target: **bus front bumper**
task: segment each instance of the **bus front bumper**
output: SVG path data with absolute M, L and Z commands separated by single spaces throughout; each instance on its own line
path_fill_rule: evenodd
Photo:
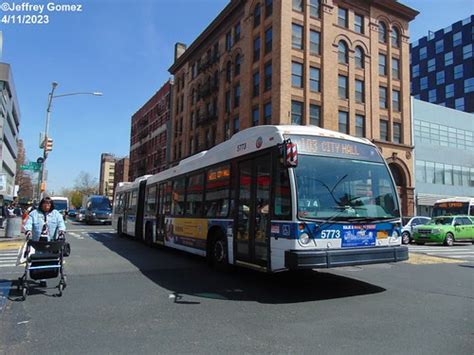
M 343 249 L 307 250 L 291 250 L 285 252 L 285 267 L 291 270 L 302 269 L 329 268 L 348 266 L 383 263 L 396 262 L 408 260 L 408 248 L 405 246 L 392 246 L 388 247 L 354 248 Z

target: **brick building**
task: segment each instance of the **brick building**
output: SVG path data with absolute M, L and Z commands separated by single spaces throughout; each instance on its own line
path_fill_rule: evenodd
M 123 182 L 128 182 L 129 180 L 129 160 L 128 156 L 123 158 L 119 159 L 118 158 L 115 164 L 114 185 L 114 191 L 118 183 Z
M 132 117 L 129 169 L 129 180 L 134 181 L 137 177 L 148 174 L 154 174 L 167 168 L 167 146 L 169 130 L 171 84 L 168 80 Z
M 116 158 L 111 154 L 107 153 L 103 153 L 101 156 L 100 170 L 99 187 L 99 194 L 101 195 L 108 196 L 111 201 L 113 199 L 114 191 L 114 179 Z
M 413 141 L 411 133 L 408 23 L 419 13 L 394 0 L 369 1 L 311 0 L 232 0 L 188 48 L 178 45 L 174 63 L 169 70 L 174 75 L 171 154 L 171 161 L 176 161 L 228 139 L 232 134 L 253 125 L 270 124 L 311 124 L 373 140 L 382 151 L 389 164 L 397 184 L 404 214 L 412 214 L 414 210 L 413 192 L 414 188 Z

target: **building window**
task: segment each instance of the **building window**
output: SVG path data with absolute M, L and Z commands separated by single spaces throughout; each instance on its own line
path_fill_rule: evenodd
M 310 67 L 310 90 L 313 92 L 320 92 L 320 69 L 318 68 Z
M 453 34 L 453 47 L 455 47 L 462 44 L 462 32 L 457 32 Z
M 462 97 L 460 98 L 455 99 L 455 109 L 459 110 L 464 111 L 465 107 L 464 98 Z
M 292 6 L 293 10 L 300 12 L 303 12 L 303 0 L 292 0 Z
M 429 90 L 428 94 L 428 98 L 429 102 L 433 103 L 436 102 L 437 98 L 436 91 L 436 89 L 431 89 L 433 90 Z
M 273 63 L 269 62 L 265 64 L 264 71 L 264 77 L 265 75 L 264 82 L 264 90 L 267 91 L 271 89 L 272 85 L 272 64 Z
M 379 36 L 379 42 L 382 43 L 386 43 L 387 41 L 387 28 L 384 22 L 379 22 L 378 30 Z
M 234 118 L 233 123 L 233 132 L 234 134 L 240 131 L 240 121 L 238 116 Z
M 259 125 L 259 110 L 258 106 L 252 109 L 252 126 L 256 126 Z
M 400 144 L 402 143 L 401 134 L 401 124 L 399 123 L 394 123 L 393 126 L 393 142 L 396 143 Z
M 453 53 L 452 51 L 450 52 L 445 53 L 444 57 L 445 65 L 446 66 L 453 64 Z
M 302 50 L 303 48 L 303 26 L 301 26 L 296 24 L 292 24 L 292 48 Z
M 355 49 L 355 64 L 356 68 L 363 69 L 364 67 L 365 60 L 364 55 L 364 53 L 363 49 L 359 46 L 358 45 Z
M 273 0 L 265 0 L 265 17 L 268 17 L 272 15 L 273 11 Z
M 445 91 L 445 96 L 446 98 L 450 98 L 454 96 L 454 84 L 448 84 L 447 86 L 446 84 Z
M 231 81 L 232 75 L 231 73 L 232 65 L 231 61 L 228 61 L 226 65 L 226 81 L 229 83 Z
M 254 47 L 253 54 L 253 61 L 255 62 L 259 60 L 260 58 L 260 50 L 261 46 L 260 37 L 256 37 L 254 40 L 254 42 L 253 49 Z
M 240 75 L 241 65 L 241 55 L 239 54 L 237 54 L 235 58 L 235 65 L 234 72 L 234 76 L 236 76 Z
M 234 108 L 235 108 L 239 107 L 240 103 L 240 84 L 236 84 L 238 85 L 234 86 Z
M 395 58 L 392 58 L 392 78 L 395 79 L 399 80 L 400 79 L 399 64 L 399 59 Z
M 257 72 L 253 74 L 253 97 L 255 97 L 259 96 L 260 86 L 260 76 L 259 72 Z
M 396 27 L 392 27 L 391 34 L 391 39 L 392 47 L 397 48 L 399 48 L 399 41 L 400 37 L 398 29 Z
M 380 86 L 379 89 L 379 107 L 383 109 L 387 109 L 388 105 L 387 98 L 387 88 L 385 87 Z
M 435 42 L 435 52 L 436 54 L 441 53 L 444 51 L 444 39 L 442 39 Z
M 228 113 L 230 112 L 231 106 L 231 92 L 229 91 L 228 90 L 225 94 L 225 112 Z
M 303 67 L 302 63 L 292 62 L 292 85 L 293 87 L 302 88 L 303 86 Z
M 461 65 L 456 65 L 454 68 L 454 79 L 459 79 L 463 77 L 463 64 L 459 64 Z
M 392 107 L 393 111 L 400 112 L 400 91 L 398 90 L 392 90 Z
M 231 31 L 229 31 L 226 35 L 226 39 L 225 44 L 226 42 L 225 46 L 227 51 L 231 51 L 230 50 L 232 46 L 232 38 Z
M 340 99 L 348 99 L 348 77 L 343 75 L 339 75 L 338 78 L 338 94 Z
M 267 125 L 271 124 L 272 108 L 271 102 L 267 102 L 269 103 L 264 104 L 264 124 Z
M 272 28 L 270 28 L 265 31 L 265 52 L 266 54 L 271 52 L 272 50 Z
M 341 64 L 348 64 L 348 49 L 347 44 L 343 41 L 339 41 L 338 48 L 338 62 Z
M 464 60 L 472 57 L 473 53 L 473 46 L 472 44 L 468 44 L 463 47 L 463 58 Z
M 433 59 L 429 59 L 427 65 L 428 72 L 431 72 L 436 70 L 436 58 L 431 58 Z
M 419 65 L 417 64 L 418 65 L 414 65 L 412 68 L 412 78 L 414 78 L 418 77 L 420 72 L 419 71 Z
M 241 34 L 241 26 L 239 21 L 234 27 L 234 43 L 236 43 L 240 40 Z
M 444 84 L 445 82 L 445 72 L 443 71 L 441 71 L 436 73 L 436 84 L 439 85 Z
M 310 54 L 315 55 L 319 55 L 320 53 L 320 32 L 312 30 L 310 30 Z
M 360 103 L 364 103 L 365 101 L 365 96 L 364 81 L 362 80 L 355 80 L 355 96 L 356 102 Z
M 312 17 L 319 18 L 320 16 L 320 0 L 310 0 L 310 16 Z
M 338 25 L 344 27 L 348 28 L 348 10 L 341 7 L 339 7 L 338 10 Z
M 298 101 L 292 100 L 291 113 L 292 124 L 301 125 L 303 122 L 303 103 Z
M 362 34 L 364 34 L 364 19 L 363 15 L 355 14 L 354 19 L 354 28 L 355 32 Z
M 464 81 L 464 93 L 469 93 L 474 91 L 474 78 L 469 78 L 465 80 Z
M 388 121 L 384 120 L 380 120 L 380 139 L 383 141 L 389 141 L 388 130 Z
M 254 12 L 254 28 L 260 25 L 261 19 L 261 6 L 259 2 L 255 7 Z
M 427 48 L 425 47 L 421 47 L 419 53 L 419 59 L 422 60 L 426 59 L 427 57 Z
M 387 70 L 386 61 L 387 56 L 385 54 L 379 53 L 379 75 L 384 76 L 388 75 L 387 74 Z
M 344 111 L 339 111 L 338 114 L 338 126 L 339 132 L 347 134 L 349 134 L 348 116 L 348 112 Z
M 321 112 L 320 106 L 314 104 L 310 104 L 309 112 L 310 114 L 310 124 L 312 125 L 321 127 L 320 120 L 320 110 Z
M 365 116 L 357 114 L 356 115 L 356 132 L 355 130 L 356 137 L 361 137 L 359 138 L 365 137 Z
M 428 87 L 428 78 L 426 77 L 421 77 L 420 80 L 420 90 L 426 90 Z

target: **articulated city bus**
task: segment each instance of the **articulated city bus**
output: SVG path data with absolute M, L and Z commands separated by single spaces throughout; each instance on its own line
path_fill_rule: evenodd
M 465 215 L 474 216 L 474 197 L 455 197 L 443 199 L 436 201 L 433 208 L 432 217 L 436 217 L 446 215 Z
M 401 215 L 394 182 L 388 167 L 376 146 L 369 141 L 312 126 L 257 126 L 237 133 L 229 140 L 181 161 L 178 165 L 155 175 L 142 177 L 133 182 L 119 185 L 115 196 L 113 223 L 119 234 L 125 233 L 150 244 L 157 244 L 204 256 L 216 267 L 233 264 L 269 272 L 299 269 L 331 267 L 402 261 L 408 259 L 408 249 L 401 245 Z

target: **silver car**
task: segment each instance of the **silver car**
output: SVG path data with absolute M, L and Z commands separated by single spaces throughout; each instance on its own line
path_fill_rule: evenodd
M 402 243 L 405 244 L 410 244 L 413 239 L 412 234 L 413 236 L 414 227 L 421 225 L 427 224 L 431 219 L 431 218 L 423 216 L 416 216 L 411 218 L 409 217 L 405 217 L 402 219 L 403 225 L 401 232 L 402 232 Z
M 84 222 L 85 218 L 85 209 L 84 209 L 80 208 L 82 209 L 77 210 L 76 215 L 75 217 L 76 221 L 80 222 Z

